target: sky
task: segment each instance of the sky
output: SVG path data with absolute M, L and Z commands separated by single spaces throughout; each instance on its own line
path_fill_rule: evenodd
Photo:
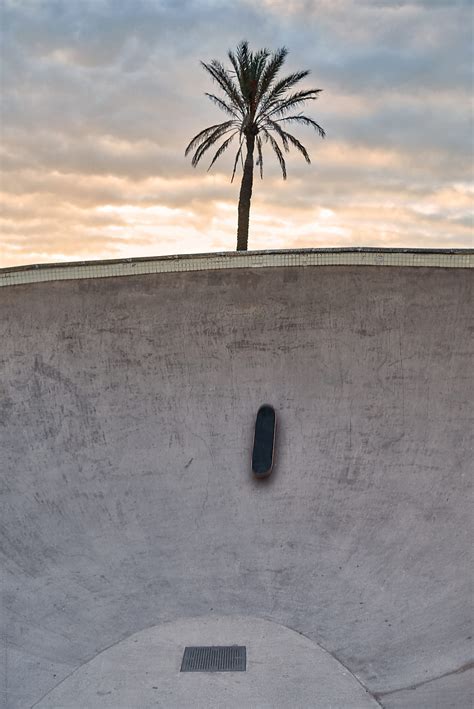
M 183 152 L 190 139 L 202 129 L 227 118 L 203 93 L 219 90 L 199 64 L 216 58 L 228 65 L 227 52 L 245 38 L 252 49 L 288 47 L 289 53 L 281 75 L 308 68 L 311 72 L 300 88 L 322 88 L 317 100 L 307 104 L 304 111 L 326 129 L 325 140 L 305 126 L 292 130 L 311 153 L 310 166 L 294 151 L 287 158 L 288 179 L 284 182 L 274 154 L 266 150 L 263 182 L 256 173 L 250 219 L 249 249 L 344 247 L 356 246 L 438 248 L 473 247 L 473 121 L 472 100 L 473 8 L 469 0 L 43 0 L 1 0 L 1 180 L 0 267 L 40 263 L 234 250 L 236 246 L 237 207 L 241 173 L 230 183 L 233 155 L 229 152 L 207 172 L 210 159 L 193 168 Z

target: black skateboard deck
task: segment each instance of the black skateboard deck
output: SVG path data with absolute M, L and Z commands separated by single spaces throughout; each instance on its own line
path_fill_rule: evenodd
M 262 405 L 258 411 L 255 425 L 254 442 L 252 456 L 252 472 L 258 478 L 263 478 L 268 476 L 272 472 L 274 455 L 274 448 L 276 421 L 276 415 L 272 406 L 268 405 Z

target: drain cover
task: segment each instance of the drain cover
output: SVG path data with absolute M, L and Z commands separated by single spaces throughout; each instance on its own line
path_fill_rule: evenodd
M 236 671 L 246 671 L 246 646 L 241 646 L 233 645 L 231 646 L 209 646 L 187 647 L 185 649 L 182 661 L 181 672 L 213 672 Z

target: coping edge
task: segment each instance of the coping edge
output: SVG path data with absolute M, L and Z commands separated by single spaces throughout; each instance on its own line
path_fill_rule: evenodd
M 164 256 L 38 264 L 0 269 L 0 287 L 32 283 L 110 277 L 237 268 L 284 267 L 293 266 L 382 266 L 446 268 L 474 268 L 474 249 L 402 249 L 359 247 L 355 248 L 337 248 L 241 251 L 170 255 Z

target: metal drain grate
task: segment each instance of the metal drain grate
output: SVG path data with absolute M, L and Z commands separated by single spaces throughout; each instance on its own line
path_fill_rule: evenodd
M 234 645 L 232 646 L 209 646 L 187 647 L 185 649 L 182 661 L 181 672 L 213 672 L 236 671 L 246 671 L 246 647 Z

